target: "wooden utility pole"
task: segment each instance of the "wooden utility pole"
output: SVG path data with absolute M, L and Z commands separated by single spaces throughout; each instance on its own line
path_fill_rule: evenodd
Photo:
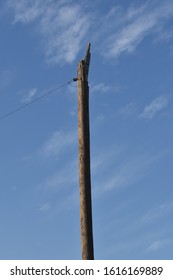
M 88 76 L 90 60 L 90 43 L 88 43 L 85 59 L 80 61 L 78 65 L 78 79 L 77 77 L 78 83 L 78 131 L 79 153 L 79 176 L 80 198 L 80 217 L 81 235 L 82 257 L 83 260 L 93 260 L 94 258 L 93 240 L 92 219 L 92 212 L 91 189 L 90 161 L 90 141 L 89 118 L 89 95 Z

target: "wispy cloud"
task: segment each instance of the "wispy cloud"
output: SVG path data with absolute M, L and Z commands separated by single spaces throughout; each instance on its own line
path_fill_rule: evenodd
M 45 203 L 43 204 L 42 204 L 39 206 L 38 211 L 43 212 L 47 212 L 50 208 L 51 207 L 49 203 Z
M 152 119 L 157 113 L 167 107 L 168 103 L 168 99 L 166 97 L 162 96 L 159 97 L 153 100 L 150 104 L 145 107 L 142 113 L 142 114 L 139 115 L 140 118 L 148 119 Z
M 157 5 L 152 5 L 148 0 L 144 5 L 135 7 L 130 7 L 127 11 L 122 13 L 123 22 L 120 18 L 118 29 L 111 33 L 108 39 L 108 43 L 106 47 L 107 51 L 105 52 L 105 56 L 109 58 L 114 58 L 118 57 L 123 53 L 132 53 L 136 48 L 142 41 L 146 36 L 158 30 L 158 26 L 163 25 L 164 21 L 171 17 L 173 13 L 173 6 L 171 2 L 167 1 L 161 4 L 155 3 Z
M 133 235 L 137 235 L 142 237 L 143 241 L 141 239 L 141 244 L 143 243 L 143 250 L 144 252 L 148 246 L 156 240 L 166 238 L 166 236 L 170 236 L 170 229 L 168 229 L 164 222 L 172 216 L 173 206 L 173 205 L 172 201 L 166 201 L 157 206 L 153 207 L 153 206 L 142 215 L 141 214 L 140 212 L 135 214 L 131 220 L 130 222 L 124 221 L 126 222 L 122 225 L 121 223 L 122 230 L 123 228 L 123 232 L 126 236 L 127 231 L 131 236 Z M 146 242 L 142 242 L 146 239 L 144 238 L 143 233 L 144 233 L 148 232 Z M 122 215 L 116 214 L 120 217 Z M 159 232 L 158 230 L 159 227 Z
M 23 97 L 22 97 L 20 101 L 23 103 L 27 103 L 32 101 L 33 97 L 37 94 L 37 90 L 38 89 L 34 88 L 32 89 L 27 92 L 22 92 Z
M 8 0 L 8 7 L 14 11 L 14 24 L 21 22 L 26 24 L 31 23 L 36 23 L 36 29 L 42 40 L 43 45 L 46 56 L 48 62 L 53 63 L 71 63 L 76 57 L 81 47 L 81 43 L 88 31 L 90 24 L 89 16 L 82 9 L 79 4 L 72 3 L 69 1 L 51 1 L 35 0 L 37 1 L 20 0 L 14 1 Z
M 45 157 L 53 157 L 55 158 L 60 155 L 59 154 L 70 146 L 74 144 L 77 139 L 77 133 L 73 132 L 55 131 L 49 139 L 43 145 L 40 151 L 40 154 Z
M 14 1 L 8 0 L 7 2 L 7 6 L 12 9 L 14 9 L 14 20 L 13 22 L 14 24 L 20 22 L 24 23 L 28 23 L 32 22 L 38 18 L 44 11 L 45 10 L 45 6 L 44 1 L 40 0 L 34 1 L 23 0 L 25 1 L 18 0 Z
M 169 239 L 160 239 L 162 240 L 157 240 L 152 242 L 147 248 L 146 251 L 151 252 L 155 252 L 169 245 L 171 245 L 169 244 L 173 242 Z
M 101 93 L 105 93 L 111 90 L 111 87 L 107 85 L 104 83 L 98 83 L 100 84 L 92 85 L 91 83 L 90 90 L 93 94 L 94 93 L 96 92 Z
M 110 150 L 108 149 L 105 150 L 105 153 L 96 153 L 92 154 L 91 159 L 91 169 L 93 173 L 94 177 L 95 176 L 101 172 L 104 172 L 112 163 L 115 159 L 116 158 L 121 156 L 125 149 L 126 148 L 122 145 L 120 146 L 116 146 L 114 145 Z
M 149 164 L 151 159 L 143 155 L 142 156 L 138 156 L 127 160 L 125 162 L 121 162 L 116 168 L 109 178 L 108 180 L 108 177 L 105 183 L 104 184 L 104 188 L 103 186 L 104 191 L 109 191 L 113 189 L 119 189 L 133 185 L 133 184 L 141 178 L 144 174 L 146 170 L 147 165 Z
M 146 175 L 149 171 L 151 166 L 159 161 L 165 154 L 165 152 L 154 154 L 149 154 L 145 152 L 142 152 L 132 156 L 128 155 L 128 150 L 124 149 L 116 156 L 110 160 L 105 158 L 102 173 L 104 175 L 103 177 L 99 175 L 94 178 L 95 192 L 99 190 L 99 194 L 114 190 L 119 190 L 123 188 L 130 187 Z
M 43 182 L 41 182 L 38 186 L 39 189 L 47 191 L 58 191 L 64 189 L 70 189 L 73 185 L 77 185 L 78 183 L 78 177 L 77 168 L 78 164 L 77 160 L 72 160 L 70 163 L 66 164 L 59 168 L 58 169 L 57 171 L 45 178 Z
M 136 106 L 134 102 L 131 102 L 127 104 L 123 107 L 119 109 L 118 113 L 123 117 L 129 117 L 135 113 L 136 111 Z
M 173 203 L 171 202 L 169 203 L 164 203 L 159 206 L 149 210 L 149 211 L 142 216 L 140 221 L 141 225 L 142 225 L 153 222 L 156 220 L 161 219 L 159 218 L 165 217 L 165 215 L 169 214 L 172 210 L 173 212 Z
M 43 46 L 47 61 L 50 63 L 70 63 L 74 61 L 81 48 L 83 43 L 88 41 L 88 33 L 96 48 L 101 54 L 110 59 L 116 58 L 125 53 L 132 53 L 148 34 L 158 34 L 159 29 L 161 33 L 165 33 L 164 23 L 173 15 L 173 5 L 171 1 L 167 0 L 162 2 L 158 1 L 146 1 L 145 4 L 130 5 L 125 9 L 120 6 L 113 5 L 111 9 L 106 14 L 93 8 L 92 4 L 85 6 L 85 4 L 78 1 L 74 3 L 70 0 L 65 0 L 57 1 L 53 0 L 49 1 L 39 0 L 32 1 L 26 0 L 15 0 L 17 1 L 8 0 L 6 6 L 13 11 L 14 15 L 13 23 L 34 24 L 39 35 Z M 104 36 L 104 43 L 102 39 Z
M 57 204 L 59 205 L 56 205 L 55 210 L 56 214 L 58 212 L 63 212 L 64 214 L 64 211 L 72 211 L 78 204 L 79 206 L 79 194 L 78 187 L 75 191 L 68 193 L 68 195 Z
M 69 5 L 63 6 L 59 8 L 58 13 L 54 8 L 49 11 L 42 19 L 40 23 L 41 31 L 42 35 L 49 40 L 45 48 L 47 57 L 49 62 L 56 63 L 63 62 L 63 59 L 69 63 L 73 62 L 80 50 L 82 41 L 86 35 L 89 27 L 89 19 L 87 15 L 83 12 L 79 5 L 73 4 Z

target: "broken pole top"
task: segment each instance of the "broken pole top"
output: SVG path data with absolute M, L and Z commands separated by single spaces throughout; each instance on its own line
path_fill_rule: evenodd
M 84 75 L 86 80 L 88 80 L 89 67 L 91 54 L 90 51 L 91 43 L 88 43 L 87 45 L 85 59 L 80 61 L 79 65 L 81 65 L 78 67 L 82 67 L 85 74 Z

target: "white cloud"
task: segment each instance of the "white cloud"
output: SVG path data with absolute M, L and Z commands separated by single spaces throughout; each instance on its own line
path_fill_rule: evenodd
M 127 104 L 123 107 L 121 108 L 120 108 L 118 113 L 122 116 L 124 117 L 128 117 L 132 115 L 136 112 L 136 108 L 135 103 L 131 102 Z
M 91 155 L 91 169 L 93 173 L 94 176 L 98 174 L 100 174 L 100 172 L 105 172 L 106 169 L 111 165 L 113 160 L 121 155 L 125 149 L 125 146 L 124 148 L 122 144 L 121 146 L 113 146 L 110 150 L 108 149 L 105 150 L 104 153 L 96 153 Z
M 112 38 L 106 56 L 111 57 L 116 57 L 120 55 L 121 53 L 125 52 L 129 53 L 133 52 L 137 45 L 142 41 L 146 34 L 155 24 L 155 20 L 151 17 L 148 16 L 148 18 L 141 18 L 131 23 L 120 31 L 118 35 L 117 33 L 116 39 Z
M 28 91 L 29 92 L 24 93 L 24 97 L 22 97 L 20 101 L 24 103 L 28 103 L 32 101 L 33 97 L 36 95 L 37 91 L 37 90 L 38 89 L 34 88 Z
M 45 52 L 47 61 L 54 64 L 57 63 L 69 63 L 73 62 L 77 55 L 81 47 L 81 42 L 85 37 L 88 31 L 90 24 L 89 16 L 82 9 L 78 4 L 72 3 L 69 1 L 49 1 L 37 0 L 33 1 L 25 0 L 20 0 L 14 1 L 8 0 L 8 7 L 14 11 L 14 23 L 36 23 L 36 29 L 42 40 L 42 44 Z
M 44 1 L 40 0 L 35 1 L 31 0 L 23 0 L 25 1 L 17 0 L 15 1 L 9 0 L 7 2 L 8 7 L 12 9 L 14 9 L 14 19 L 13 23 L 19 23 L 17 22 L 28 23 L 32 22 L 36 19 L 42 14 L 45 8 L 45 6 Z
M 150 244 L 146 250 L 147 251 L 154 252 L 159 250 L 165 247 L 170 244 L 170 240 L 162 239 L 164 240 L 158 240 L 154 241 Z
M 125 12 L 122 12 L 122 16 L 119 20 L 119 26 L 116 22 L 114 33 L 113 30 L 109 35 L 107 39 L 108 43 L 104 44 L 106 48 L 105 56 L 109 58 L 115 58 L 119 57 L 123 53 L 132 53 L 145 37 L 150 34 L 158 30 L 158 26 L 162 25 L 173 13 L 173 6 L 171 2 L 167 1 L 161 4 L 155 3 L 157 5 L 152 5 L 148 0 L 144 5 L 136 7 L 132 6 Z M 117 20 L 117 17 L 114 18 Z
M 42 147 L 40 152 L 42 156 L 47 157 L 55 157 L 55 158 L 63 151 L 67 149 L 68 149 L 68 147 L 74 144 L 77 139 L 77 132 L 71 132 L 55 131 L 47 142 Z
M 38 209 L 39 211 L 43 212 L 47 212 L 50 208 L 50 204 L 49 203 L 45 203 L 41 205 L 40 205 Z
M 156 154 L 154 155 L 145 153 L 137 154 L 132 156 L 128 156 L 128 151 L 124 149 L 114 158 L 109 162 L 106 161 L 109 159 L 102 159 L 105 161 L 103 167 L 102 173 L 105 176 L 97 176 L 94 179 L 95 192 L 102 194 L 108 191 L 117 190 L 131 186 L 137 182 L 149 172 L 151 166 L 160 160 L 165 154 L 165 152 L 161 152 L 160 154 Z M 113 152 L 113 147 L 112 150 Z
M 148 159 L 143 156 L 141 158 L 140 156 L 138 157 L 126 160 L 127 161 L 122 163 L 118 166 L 116 166 L 116 168 L 114 171 L 104 183 L 103 191 L 109 191 L 113 189 L 119 189 L 130 186 L 132 185 L 142 177 L 145 170 L 146 170 L 146 166 L 148 163 Z
M 83 13 L 79 5 L 74 4 L 68 6 L 62 7 L 57 11 L 53 9 L 47 13 L 45 17 L 42 18 L 40 27 L 43 35 L 48 42 L 46 46 L 46 55 L 49 62 L 58 63 L 64 60 L 69 63 L 73 62 L 77 55 L 81 47 L 81 43 L 85 36 L 88 30 L 89 26 L 89 21 L 88 16 Z
M 167 107 L 168 103 L 168 101 L 166 97 L 162 96 L 159 97 L 153 100 L 150 104 L 145 107 L 142 113 L 139 117 L 146 119 L 152 119 L 156 114 L 157 113 Z
M 66 199 L 62 199 L 56 206 L 55 212 L 57 213 L 59 212 L 70 211 L 74 209 L 74 207 L 78 205 L 79 208 L 79 193 L 78 189 L 74 191 L 69 193 L 65 198 Z
M 58 169 L 57 172 L 56 172 L 44 179 L 44 182 L 40 183 L 38 187 L 40 189 L 51 191 L 56 191 L 62 189 L 62 187 L 68 189 L 73 185 L 77 185 L 78 183 L 78 176 L 77 169 L 78 163 L 77 159 L 76 159 Z
M 111 87 L 107 85 L 106 85 L 103 83 L 98 83 L 100 84 L 92 85 L 91 83 L 90 90 L 92 93 L 95 92 L 103 93 L 107 92 L 111 90 Z
M 153 222 L 156 220 L 161 218 L 165 216 L 165 215 L 170 213 L 173 209 L 173 204 L 171 201 L 170 203 L 166 203 L 162 204 L 159 206 L 152 209 L 151 209 L 141 217 L 141 223 L 142 225 L 145 224 Z
M 13 23 L 34 24 L 37 31 L 40 37 L 47 61 L 50 63 L 70 63 L 74 61 L 81 48 L 82 43 L 88 41 L 87 35 L 89 34 L 94 46 L 107 58 L 116 58 L 125 53 L 132 53 L 140 43 L 147 35 L 155 33 L 158 37 L 158 30 L 161 30 L 161 33 L 165 33 L 164 23 L 173 15 L 173 6 L 172 2 L 168 0 L 161 3 L 157 1 L 152 2 L 148 1 L 141 5 L 135 6 L 131 4 L 126 10 L 119 6 L 114 5 L 107 14 L 100 13 L 100 10 L 93 9 L 95 3 L 89 5 L 87 9 L 83 3 L 79 2 L 74 3 L 69 0 L 64 0 L 58 1 L 52 0 L 48 1 L 40 0 L 15 0 L 17 1 L 8 0 L 6 6 L 14 12 L 14 18 Z

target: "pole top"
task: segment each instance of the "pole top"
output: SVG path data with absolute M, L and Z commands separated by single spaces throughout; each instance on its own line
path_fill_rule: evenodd
M 87 45 L 85 58 L 80 61 L 78 65 L 78 76 L 77 80 L 79 78 L 82 78 L 84 80 L 88 80 L 89 67 L 91 54 L 90 51 L 91 43 L 88 43 Z M 74 77 L 74 81 L 76 81 L 76 77 L 75 79 Z
M 86 52 L 85 61 L 88 56 L 89 54 L 90 56 L 90 50 L 91 44 L 90 41 L 87 45 Z
M 91 54 L 90 51 L 91 43 L 89 42 L 87 45 L 85 58 L 84 61 L 86 73 L 87 80 L 88 78 L 89 67 Z

